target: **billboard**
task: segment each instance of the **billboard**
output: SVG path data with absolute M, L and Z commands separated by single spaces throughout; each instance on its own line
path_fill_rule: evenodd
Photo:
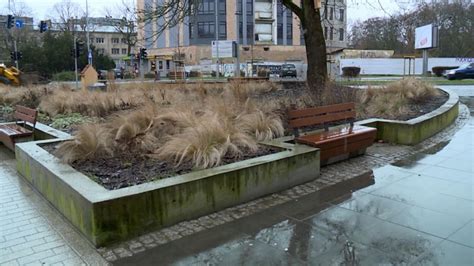
M 437 47 L 438 39 L 438 31 L 437 27 L 432 24 L 429 24 L 424 26 L 416 28 L 415 31 L 415 49 L 427 49 Z
M 224 40 L 220 41 L 212 41 L 211 45 L 212 57 L 213 58 L 217 58 L 217 50 L 219 58 L 230 58 L 234 57 L 234 41 L 230 40 Z

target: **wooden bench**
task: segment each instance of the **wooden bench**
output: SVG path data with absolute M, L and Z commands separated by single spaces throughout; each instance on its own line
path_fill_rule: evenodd
M 15 143 L 31 140 L 33 136 L 34 131 L 36 124 L 37 114 L 37 110 L 17 105 L 15 110 L 14 117 L 17 121 L 13 124 L 8 124 L 0 125 L 0 140 L 5 146 L 14 151 L 15 149 Z M 33 129 L 31 130 L 26 127 L 27 123 L 31 123 L 29 125 Z
M 288 112 L 289 126 L 293 129 L 295 136 L 295 142 L 319 148 L 320 154 L 321 165 L 328 164 L 355 156 L 364 154 L 367 147 L 371 146 L 375 140 L 377 129 L 363 126 L 354 126 L 354 123 L 356 115 L 354 103 L 345 103 L 306 109 L 292 110 Z M 305 129 L 314 130 L 317 126 L 321 130 L 314 132 L 309 132 L 304 135 L 300 135 L 300 129 Z M 337 122 L 344 124 L 343 125 L 332 127 L 330 130 L 329 126 Z

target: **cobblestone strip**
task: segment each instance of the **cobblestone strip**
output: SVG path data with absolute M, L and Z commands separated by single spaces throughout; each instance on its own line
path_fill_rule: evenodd
M 369 170 L 404 159 L 408 157 L 424 151 L 440 143 L 448 140 L 462 127 L 466 124 L 469 119 L 469 109 L 464 105 L 460 104 L 460 113 L 455 122 L 443 131 L 415 146 L 393 145 L 385 143 L 377 143 L 368 149 L 366 155 L 358 157 L 335 164 L 330 165 L 322 168 L 320 177 L 316 180 L 258 199 L 189 221 L 185 221 L 164 229 L 158 230 L 124 242 L 107 247 L 99 248 L 98 251 L 107 261 L 112 262 L 120 258 L 128 257 L 146 250 L 216 226 L 242 218 L 274 206 L 279 205 L 292 200 L 317 191 L 323 188 L 355 177 Z

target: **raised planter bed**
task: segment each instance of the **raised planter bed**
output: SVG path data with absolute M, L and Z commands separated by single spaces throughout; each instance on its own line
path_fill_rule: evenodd
M 19 172 L 53 205 L 96 246 L 102 246 L 115 241 L 127 239 L 145 232 L 186 220 L 195 218 L 269 194 L 313 180 L 319 176 L 319 149 L 273 141 L 265 144 L 285 149 L 283 151 L 272 154 L 208 169 L 116 190 L 107 190 L 70 166 L 62 163 L 55 157 L 39 146 L 40 144 L 63 141 L 64 135 L 59 139 L 52 139 L 18 144 L 16 148 L 17 167 Z
M 454 122 L 459 113 L 459 97 L 453 92 L 447 89 L 442 89 L 449 94 L 449 99 L 439 108 L 431 112 L 416 118 L 406 121 L 402 121 L 383 119 L 367 119 L 356 123 L 356 124 L 373 127 L 377 128 L 377 139 L 386 142 L 407 145 L 415 145 L 432 136 L 439 132 Z

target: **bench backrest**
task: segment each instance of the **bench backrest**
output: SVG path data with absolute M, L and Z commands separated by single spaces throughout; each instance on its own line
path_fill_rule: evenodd
M 288 115 L 289 125 L 295 132 L 295 134 L 298 134 L 298 128 L 319 125 L 323 125 L 327 130 L 326 124 L 339 121 L 348 121 L 352 124 L 356 117 L 355 103 L 351 102 L 352 103 L 345 103 L 325 106 L 310 108 L 294 110 L 289 111 Z
M 17 121 L 19 120 L 31 123 L 33 126 L 34 127 L 35 127 L 37 116 L 38 111 L 34 109 L 28 108 L 23 106 L 17 105 L 15 110 L 14 117 Z

